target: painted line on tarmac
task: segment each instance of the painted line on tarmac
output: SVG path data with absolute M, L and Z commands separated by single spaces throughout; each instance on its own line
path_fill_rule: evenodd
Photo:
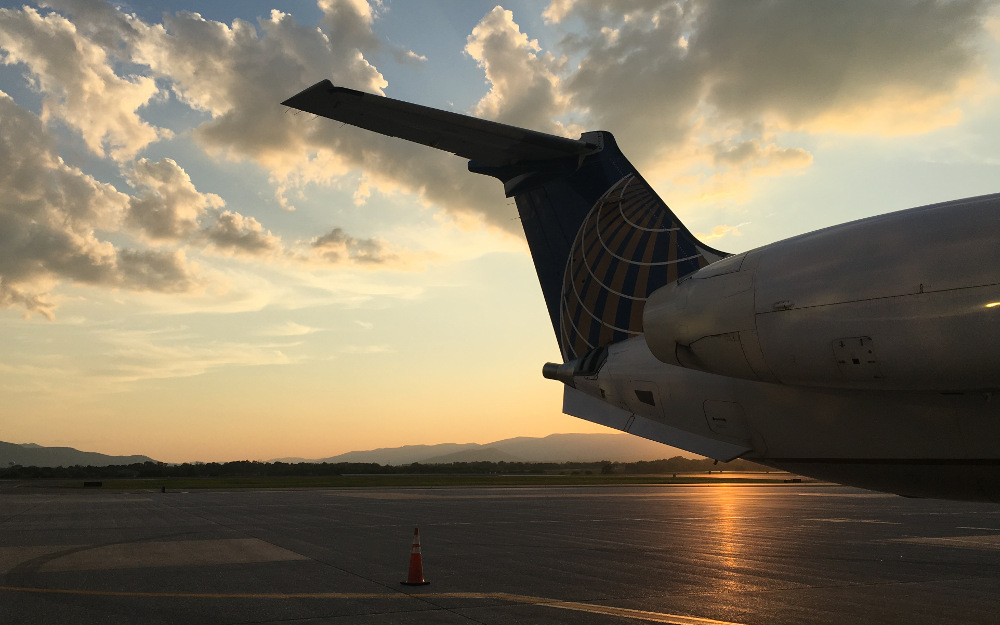
M 48 594 L 140 598 L 234 599 L 408 599 L 490 599 L 605 615 L 676 625 L 743 625 L 738 623 L 691 616 L 680 615 L 538 597 L 503 593 L 446 592 L 434 593 L 345 593 L 341 592 L 319 593 L 191 593 L 169 592 L 117 591 L 29 587 L 0 586 L 0 591 Z

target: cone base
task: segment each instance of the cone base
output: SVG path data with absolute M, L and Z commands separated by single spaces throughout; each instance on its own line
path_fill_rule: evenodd
M 426 585 L 430 584 L 430 581 L 426 581 L 412 582 L 404 581 L 399 582 L 403 585 L 412 586 L 419 586 Z

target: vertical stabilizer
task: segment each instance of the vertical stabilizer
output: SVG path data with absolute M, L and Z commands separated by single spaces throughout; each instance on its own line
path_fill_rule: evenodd
M 704 245 L 689 232 L 620 151 L 609 132 L 585 133 L 580 140 L 598 146 L 598 150 L 578 160 L 579 165 L 570 170 L 542 166 L 540 162 L 521 163 L 521 167 L 490 168 L 470 162 L 470 170 L 500 178 L 516 202 L 563 359 L 569 361 L 591 350 L 641 334 L 643 304 L 653 291 L 727 255 Z M 532 176 L 523 172 L 530 167 Z

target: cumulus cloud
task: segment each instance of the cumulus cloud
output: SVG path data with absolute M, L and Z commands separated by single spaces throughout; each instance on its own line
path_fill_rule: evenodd
M 64 15 L 69 16 L 77 32 L 102 48 L 111 57 L 120 58 L 120 42 L 133 40 L 137 34 L 130 24 L 129 16 L 122 12 L 110 3 L 91 0 L 40 0 L 37 4 L 42 7 L 56 10 Z
M 131 34 L 120 41 L 132 62 L 148 65 L 155 75 L 167 81 L 178 99 L 212 117 L 194 130 L 193 136 L 207 151 L 254 160 L 270 172 L 279 202 L 288 209 L 294 208 L 288 194 L 308 183 L 328 184 L 358 167 L 367 171 L 366 184 L 383 193 L 410 192 L 423 194 L 426 201 L 457 212 L 480 214 L 503 210 L 503 197 L 489 181 L 468 175 L 461 160 L 442 154 L 429 154 L 425 148 L 412 146 L 307 116 L 289 113 L 278 103 L 323 77 L 337 84 L 380 94 L 388 83 L 366 59 L 363 51 L 378 47 L 370 26 L 375 15 L 364 2 L 327 2 L 322 5 L 329 34 L 310 26 L 300 25 L 289 15 L 274 11 L 255 26 L 236 19 L 230 26 L 189 12 L 165 16 L 162 24 L 148 25 L 135 18 L 127 18 Z M 483 202 L 483 197 L 495 196 L 494 202 Z
M 859 0 L 820 6 L 788 0 L 717 1 L 703 0 L 552 0 L 543 14 L 548 23 L 564 29 L 560 50 L 580 58 L 579 65 L 561 74 L 563 91 L 571 100 L 571 109 L 586 110 L 593 125 L 613 131 L 631 160 L 653 180 L 697 189 L 694 198 L 698 203 L 739 200 L 750 196 L 754 177 L 802 172 L 813 160 L 807 150 L 790 144 L 789 132 L 892 135 L 925 132 L 959 122 L 964 104 L 986 88 L 980 47 L 990 28 L 989 4 L 979 0 L 931 1 Z
M 318 5 L 323 14 L 322 25 L 336 56 L 345 56 L 370 55 L 387 46 L 396 63 L 410 65 L 419 65 L 426 61 L 426 57 L 396 45 L 385 45 L 373 30 L 375 20 L 385 9 L 382 0 L 318 0 Z
M 86 144 L 95 154 L 111 156 L 117 160 L 125 160 L 153 141 L 170 135 L 169 131 L 153 127 L 140 118 L 136 111 L 159 92 L 152 77 L 131 76 L 124 78 L 117 76 L 109 64 L 103 48 L 79 34 L 71 22 L 57 13 L 41 15 L 31 7 L 20 9 L 0 9 L 0 48 L 3 52 L 2 62 L 9 64 L 23 63 L 29 68 L 43 94 L 42 120 L 58 118 L 80 132 Z
M 830 112 L 847 109 L 856 117 L 864 116 L 873 103 L 898 95 L 915 102 L 955 92 L 962 80 L 978 68 L 974 34 L 981 28 L 986 4 L 978 1 L 910 2 L 859 0 L 816 6 L 788 0 L 773 2 L 701 2 L 688 47 L 707 78 L 707 99 L 724 114 L 741 118 L 773 115 L 798 128 Z
M 976 41 L 984 26 L 986 3 L 975 0 L 944 2 L 858 0 L 820 6 L 788 0 L 739 2 L 609 2 L 602 0 L 559 0 L 549 5 L 545 16 L 554 23 L 577 15 L 588 27 L 583 35 L 567 35 L 563 44 L 585 54 L 578 70 L 566 83 L 576 103 L 588 105 L 596 119 L 643 143 L 638 133 L 645 129 L 662 141 L 682 142 L 694 126 L 689 121 L 705 114 L 749 124 L 767 122 L 789 128 L 846 131 L 856 127 L 872 130 L 863 120 L 873 116 L 880 118 L 882 133 L 896 128 L 915 133 L 955 121 L 956 103 L 980 68 Z
M 150 24 L 107 5 L 76 0 L 48 0 L 48 6 L 72 16 L 79 29 L 57 12 L 41 18 L 35 10 L 7 11 L 15 21 L 53 23 L 72 34 L 72 40 L 90 51 L 95 69 L 111 87 L 143 86 L 140 99 L 117 96 L 109 111 L 128 110 L 118 116 L 93 116 L 127 121 L 111 127 L 150 130 L 133 112 L 156 93 L 155 78 L 181 102 L 210 116 L 192 131 L 193 138 L 209 153 L 257 162 L 270 173 L 280 205 L 295 208 L 290 198 L 307 183 L 331 184 L 357 168 L 366 172 L 356 198 L 361 203 L 371 194 L 414 193 L 457 217 L 483 219 L 506 230 L 517 231 L 496 181 L 469 175 L 460 159 L 339 125 L 291 113 L 278 103 L 321 78 L 329 78 L 336 84 L 381 94 L 388 83 L 365 56 L 383 47 L 372 28 L 381 6 L 358 0 L 323 0 L 322 29 L 300 24 L 289 15 L 274 10 L 255 25 L 238 19 L 227 25 L 187 11 L 165 16 L 160 24 Z M 191 220 L 154 222 L 169 213 L 139 204 L 129 223 L 157 240 L 169 240 L 191 230 Z M 132 82 L 115 77 L 108 60 L 148 67 L 147 77 Z M 153 138 L 148 132 L 140 140 L 130 138 L 115 154 L 130 155 Z M 390 52 L 402 62 L 424 62 L 422 55 L 391 45 Z M 86 135 L 122 144 L 118 134 L 109 134 L 98 125 Z M 86 61 L 70 56 L 64 64 L 72 73 L 87 65 Z M 45 93 L 60 93 L 62 79 L 42 88 Z M 518 117 L 530 124 L 545 119 L 541 109 L 531 117 Z M 501 117 L 510 106 L 492 110 Z M 522 111 L 532 111 L 528 98 Z M 47 71 L 38 63 L 34 73 Z M 488 53 L 479 60 L 488 66 Z
M 215 223 L 202 231 L 203 235 L 212 243 L 215 248 L 230 253 L 254 256 L 264 255 L 278 251 L 280 247 L 280 237 L 273 235 L 270 230 L 266 230 L 255 218 L 241 215 L 232 211 L 224 211 L 219 216 Z
M 278 103 L 321 77 L 328 77 L 340 84 L 380 93 L 387 83 L 356 47 L 357 38 L 346 36 L 349 30 L 330 37 L 317 29 L 299 24 L 289 15 L 273 10 L 270 16 L 259 21 L 260 35 L 255 25 L 236 19 L 231 25 L 204 19 L 199 14 L 185 12 L 164 16 L 163 24 L 147 25 L 133 19 L 133 26 L 139 35 L 131 45 L 132 60 L 149 66 L 154 73 L 171 81 L 171 88 L 180 100 L 212 116 L 195 130 L 195 137 L 207 148 L 254 159 L 281 174 L 309 154 L 309 150 L 301 150 L 289 165 L 283 162 L 294 148 L 302 148 L 303 125 L 290 116 L 285 116 Z
M 537 41 L 529 38 L 514 21 L 512 12 L 497 6 L 480 21 L 469 36 L 465 50 L 482 68 L 491 86 L 490 90 L 471 111 L 476 116 L 556 134 L 568 134 L 566 129 L 554 119 L 566 112 L 569 100 L 562 92 L 558 74 L 566 60 L 558 60 L 551 54 L 540 54 L 540 47 Z
M 210 208 L 221 208 L 226 203 L 216 194 L 198 192 L 187 173 L 172 159 L 166 158 L 156 162 L 141 159 L 135 163 L 130 179 L 131 184 L 139 189 L 138 196 L 131 198 L 127 212 L 128 223 L 138 229 L 149 239 L 155 241 L 177 241 L 197 230 L 199 218 Z
M 375 0 L 374 6 L 366 0 L 318 0 L 318 5 L 324 15 L 323 23 L 332 45 L 338 54 L 372 53 L 380 48 L 381 42 L 372 29 L 377 12 L 381 4 L 380 0 Z
M 129 202 L 128 196 L 66 164 L 57 155 L 51 138 L 39 118 L 15 104 L 6 94 L 0 92 L 0 162 L 6 164 L 0 170 L 0 240 L 0 307 L 16 307 L 51 318 L 55 305 L 48 292 L 62 280 L 107 287 L 166 292 L 185 292 L 199 285 L 194 270 L 181 251 L 169 252 L 119 249 L 94 233 L 96 229 L 115 231 L 123 221 Z
M 595 3 L 575 3 L 562 9 L 584 16 L 585 31 L 565 37 L 562 46 L 582 56 L 579 66 L 565 80 L 565 89 L 575 107 L 588 110 L 592 122 L 596 127 L 614 132 L 620 143 L 639 164 L 653 160 L 686 140 L 695 124 L 701 97 L 699 70 L 689 61 L 688 52 L 680 43 L 688 25 L 682 5 L 672 2 L 646 3 L 634 13 L 627 4 Z
M 350 236 L 341 227 L 336 227 L 323 235 L 311 240 L 312 256 L 332 264 L 346 263 L 372 266 L 385 264 L 399 259 L 398 255 L 389 251 L 384 241 L 374 238 L 360 239 Z
M 117 268 L 120 274 L 118 282 L 121 286 L 133 290 L 149 290 L 168 293 L 182 293 L 190 291 L 196 284 L 191 274 L 191 269 L 182 250 L 171 251 L 149 250 L 136 250 L 122 249 L 117 254 Z
M 653 178 L 673 180 L 715 167 L 735 179 L 803 170 L 812 156 L 777 135 L 788 130 L 811 132 L 920 132 L 956 121 L 963 95 L 975 87 L 980 64 L 975 41 L 984 32 L 985 4 L 976 0 L 930 1 L 851 0 L 848 4 L 815 7 L 791 0 L 728 2 L 661 0 L 553 0 L 544 12 L 546 22 L 567 32 L 553 55 L 521 28 L 512 13 L 498 7 L 487 13 L 467 38 L 465 51 L 482 69 L 490 87 L 471 113 L 552 133 L 576 136 L 583 127 L 613 130 L 630 159 Z M 179 100 L 209 117 L 192 134 L 208 152 L 256 162 L 270 173 L 279 203 L 291 209 L 295 193 L 309 183 L 332 184 L 361 169 L 355 200 L 361 204 L 374 194 L 413 193 L 460 221 L 481 220 L 509 232 L 520 229 L 494 180 L 469 175 L 459 158 L 283 109 L 277 103 L 321 78 L 373 93 L 386 93 L 387 81 L 368 59 L 386 49 L 399 62 L 424 62 L 420 54 L 380 41 L 375 29 L 383 4 L 361 0 L 320 0 L 321 28 L 299 23 L 291 16 L 276 10 L 253 24 L 235 19 L 230 25 L 188 12 L 165 15 L 161 24 L 149 24 L 107 4 L 77 0 L 47 0 L 48 5 L 73 17 L 73 24 L 56 13 L 8 10 L 6 32 L 53 32 L 74 45 L 70 66 L 90 68 L 105 92 L 121 92 L 111 107 L 113 123 L 79 124 L 90 145 L 99 136 L 102 149 L 131 154 L 160 131 L 144 124 L 135 112 L 157 92 L 151 78 L 120 78 L 111 71 L 108 57 L 143 67 Z M 203 229 L 214 244 L 235 254 L 269 249 L 264 229 L 234 213 L 211 226 L 196 225 L 220 206 L 207 204 L 186 213 L 155 206 L 156 192 L 139 191 L 149 204 L 129 213 L 129 222 L 152 240 L 171 241 Z M 45 97 L 57 103 L 81 89 L 58 86 L 48 59 L 58 55 L 11 40 L 38 80 Z

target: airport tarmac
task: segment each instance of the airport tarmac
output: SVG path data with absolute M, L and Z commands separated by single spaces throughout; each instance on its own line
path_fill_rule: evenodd
M 169 492 L 127 492 L 21 488 L 0 484 L 0 622 L 4 624 L 269 623 L 447 624 L 582 623 L 772 624 L 871 623 L 997 623 L 1000 619 L 1000 505 L 908 499 L 837 486 L 807 484 L 505 488 L 261 490 Z M 414 526 L 419 526 L 426 587 L 404 587 Z

